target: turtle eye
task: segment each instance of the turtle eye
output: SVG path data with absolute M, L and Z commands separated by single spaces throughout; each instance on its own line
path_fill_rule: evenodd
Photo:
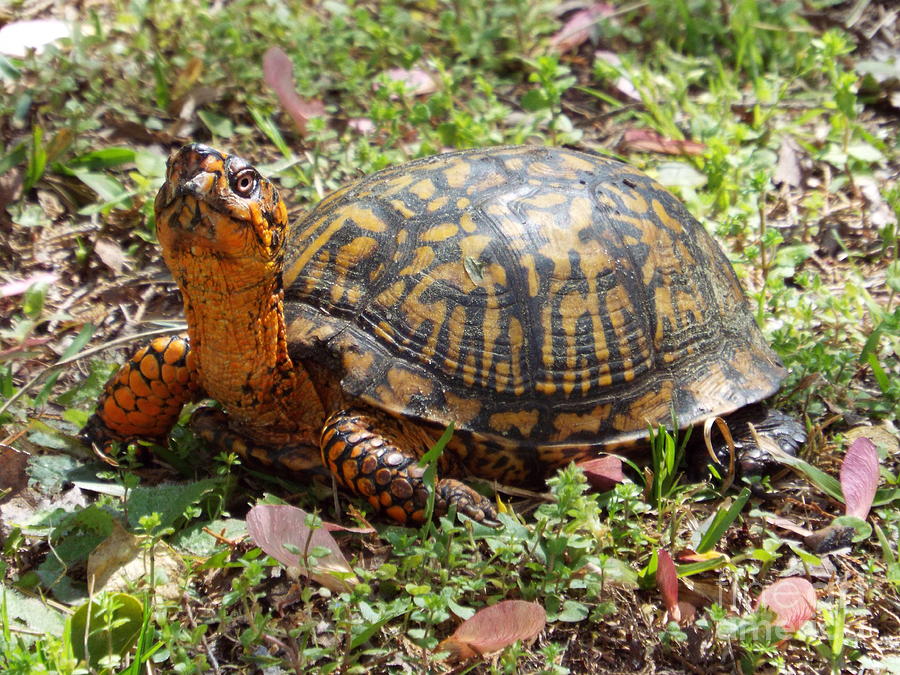
M 240 171 L 234 176 L 233 183 L 233 190 L 240 196 L 246 198 L 250 196 L 254 191 L 258 182 L 258 174 L 253 168 L 247 168 Z

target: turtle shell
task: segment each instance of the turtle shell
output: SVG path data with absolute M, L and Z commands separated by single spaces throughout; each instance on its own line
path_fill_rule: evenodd
M 340 380 L 345 396 L 427 424 L 449 424 L 496 447 L 569 456 L 575 451 L 627 443 L 647 436 L 648 426 L 675 422 L 682 429 L 712 415 L 722 415 L 774 393 L 786 373 L 758 329 L 736 276 L 720 247 L 678 200 L 650 178 L 622 162 L 574 151 L 539 147 L 508 147 L 447 153 L 375 173 L 330 195 L 292 229 L 289 237 L 284 278 L 288 338 L 295 356 L 327 364 Z

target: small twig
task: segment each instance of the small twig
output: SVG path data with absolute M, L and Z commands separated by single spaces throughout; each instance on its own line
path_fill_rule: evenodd
M 212 671 L 218 675 L 222 673 L 218 662 L 206 638 L 205 634 L 200 634 L 201 641 L 205 652 L 209 660 Z M 186 600 L 183 604 L 192 628 L 196 628 L 197 624 L 192 611 L 190 601 L 187 597 Z
M 553 495 L 547 492 L 542 493 L 512 486 L 504 485 L 498 483 L 494 481 L 491 485 L 495 492 L 517 497 L 529 498 L 551 503 L 555 501 Z

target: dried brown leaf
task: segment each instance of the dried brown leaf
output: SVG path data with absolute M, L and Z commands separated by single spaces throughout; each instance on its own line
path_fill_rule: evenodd
M 507 600 L 482 609 L 458 626 L 455 632 L 438 646 L 438 651 L 450 651 L 450 659 L 458 661 L 475 658 L 501 650 L 519 640 L 528 641 L 535 639 L 546 626 L 546 612 L 539 604 L 520 600 Z
M 95 240 L 94 251 L 103 263 L 118 275 L 122 273 L 126 263 L 126 256 L 124 251 L 118 243 L 107 237 L 99 237 Z
M 156 577 L 153 581 L 154 593 L 161 597 L 171 600 L 179 599 L 183 593 L 179 580 L 183 562 L 176 551 L 162 541 L 154 545 L 152 563 L 142 543 L 143 538 L 133 535 L 120 525 L 117 521 L 113 521 L 113 529 L 109 536 L 94 549 L 89 556 L 87 564 L 87 576 L 89 587 L 94 592 L 103 591 L 122 591 L 132 589 L 137 585 L 147 582 L 152 570 Z
M 30 454 L 19 451 L 8 445 L 0 444 L 0 492 L 9 491 L 0 498 L 0 503 L 7 501 L 26 487 L 28 483 L 28 477 L 26 473 L 26 467 Z
M 705 144 L 691 140 L 669 139 L 653 131 L 644 129 L 630 129 L 625 131 L 619 147 L 622 152 L 649 152 L 672 155 L 702 155 L 706 150 Z
M 778 159 L 773 179 L 774 185 L 786 185 L 790 187 L 797 187 L 801 185 L 801 168 L 799 158 L 800 147 L 792 137 L 788 136 L 783 136 L 778 153 Z

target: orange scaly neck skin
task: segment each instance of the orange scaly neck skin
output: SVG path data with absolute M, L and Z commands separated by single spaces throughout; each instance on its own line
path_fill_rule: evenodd
M 157 200 L 157 232 L 166 262 L 183 294 L 191 346 L 191 356 L 198 381 L 209 396 L 219 401 L 239 427 L 252 431 L 252 437 L 263 444 L 318 444 L 318 435 L 325 417 L 323 407 L 306 371 L 288 355 L 283 309 L 281 245 L 287 212 L 271 185 L 264 182 L 254 200 L 240 200 L 233 195 L 228 183 L 229 175 L 220 155 L 186 155 L 184 168 L 176 161 L 171 165 L 168 180 Z M 177 192 L 179 184 L 186 186 L 197 194 Z

